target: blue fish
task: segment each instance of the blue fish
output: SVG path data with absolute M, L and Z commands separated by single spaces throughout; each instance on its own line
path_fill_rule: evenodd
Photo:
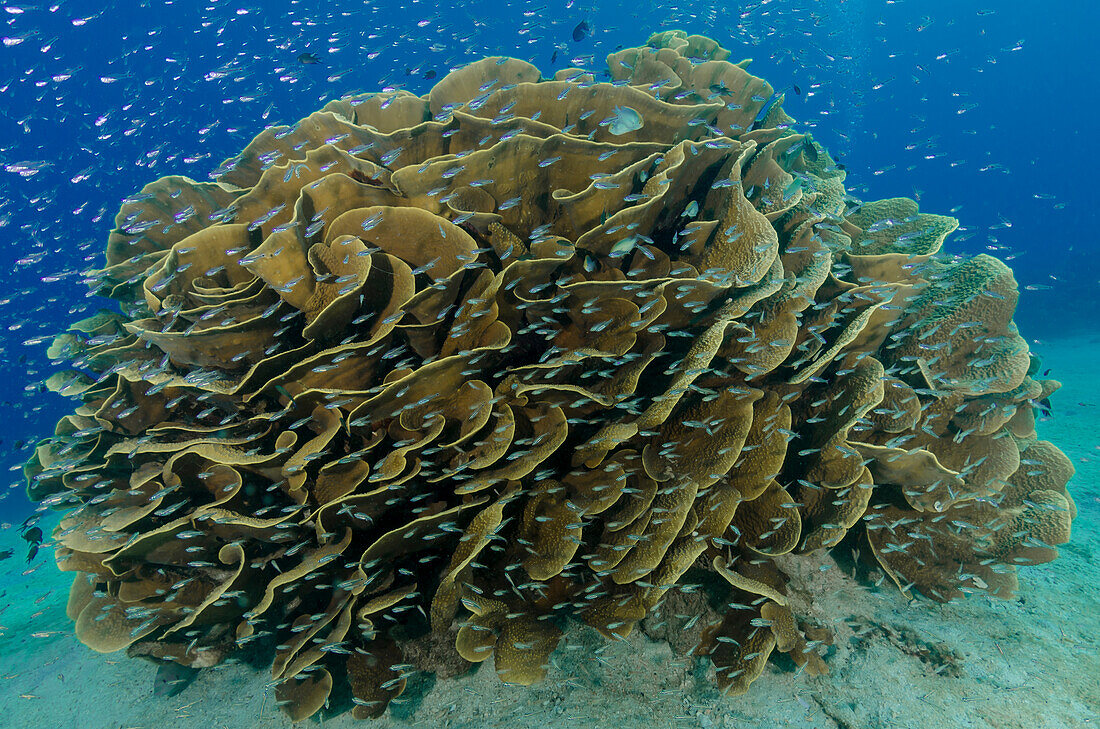
M 758 129 L 765 118 L 775 104 L 781 100 L 783 95 L 780 93 L 774 93 L 767 100 L 756 116 L 750 128 L 750 131 Z

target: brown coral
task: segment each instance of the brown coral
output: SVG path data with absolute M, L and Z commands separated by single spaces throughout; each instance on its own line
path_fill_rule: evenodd
M 95 288 L 122 306 L 73 325 L 50 349 L 75 370 L 49 379 L 50 388 L 81 401 L 26 465 L 31 497 L 67 512 L 56 534 L 60 567 L 77 572 L 67 611 L 91 648 L 205 668 L 255 644 L 270 652 L 278 702 L 295 721 L 321 709 L 338 683 L 349 687 L 356 717 L 379 716 L 404 687 L 410 666 L 452 674 L 491 657 L 502 680 L 526 685 L 542 679 L 568 619 L 580 619 L 609 636 L 625 637 L 691 569 L 710 569 L 726 587 L 695 651 L 713 658 L 721 686 L 733 695 L 747 690 L 775 648 L 820 675 L 825 630 L 799 627 L 780 562 L 865 532 L 879 561 L 900 586 L 943 601 L 968 590 L 1010 595 L 1016 565 L 1046 561 L 1068 537 L 1074 510 L 1065 486 L 1073 470 L 1053 445 L 1035 439 L 1031 406 L 1057 386 L 1030 378 L 1027 348 L 1011 323 L 1017 289 L 1009 269 L 988 255 L 962 262 L 934 256 L 957 223 L 898 198 L 845 209 L 843 175 L 813 138 L 795 131 L 774 90 L 710 39 L 671 31 L 609 57 L 613 85 L 576 72 L 543 81 L 537 69 L 515 59 L 485 59 L 448 75 L 423 99 L 404 92 L 345 98 L 293 126 L 265 130 L 209 184 L 171 176 L 148 185 L 120 211 Z M 630 106 L 645 119 L 641 128 L 617 137 L 607 129 L 616 106 Z

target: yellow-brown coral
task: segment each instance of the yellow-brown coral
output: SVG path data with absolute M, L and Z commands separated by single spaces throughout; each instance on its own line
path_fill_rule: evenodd
M 957 223 L 897 198 L 846 209 L 842 173 L 812 137 L 795 131 L 774 90 L 710 39 L 671 31 L 608 58 L 613 83 L 598 84 L 584 72 L 562 72 L 550 81 L 522 60 L 488 58 L 449 74 L 423 99 L 404 92 L 343 98 L 295 125 L 264 131 L 209 184 L 171 176 L 148 185 L 119 212 L 96 288 L 122 306 L 71 326 L 50 351 L 76 368 L 48 385 L 81 401 L 26 467 L 30 496 L 66 513 L 55 535 L 60 567 L 77 572 L 67 611 L 91 648 L 205 668 L 255 644 L 270 652 L 277 699 L 295 721 L 320 710 L 338 684 L 351 690 L 357 717 L 379 716 L 415 669 L 451 674 L 490 657 L 502 680 L 524 685 L 541 679 L 570 619 L 582 620 L 610 637 L 624 637 L 692 570 L 710 572 L 721 604 L 695 651 L 714 660 L 720 685 L 732 695 L 747 690 L 776 648 L 816 675 L 827 669 L 812 647 L 826 643 L 824 630 L 803 628 L 790 607 L 782 561 L 865 534 L 875 556 L 900 587 L 941 601 L 972 590 L 1011 595 L 1015 565 L 1047 561 L 1068 537 L 1074 508 L 1065 486 L 1073 469 L 1053 445 L 1036 439 L 1031 408 L 1057 386 L 1030 378 L 1028 351 L 1012 323 L 1017 288 L 1008 267 L 987 255 L 961 262 L 935 255 Z M 644 118 L 643 127 L 618 137 L 607 129 L 614 106 L 629 106 Z

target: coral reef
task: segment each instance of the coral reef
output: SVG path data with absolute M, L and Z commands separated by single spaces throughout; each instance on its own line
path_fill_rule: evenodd
M 486 58 L 447 75 L 423 98 L 402 91 L 344 98 L 292 126 L 266 129 L 209 182 L 163 177 L 124 202 L 94 286 L 121 306 L 75 324 L 54 342 L 50 355 L 73 368 L 50 379 L 50 388 L 80 401 L 26 466 L 30 497 L 66 512 L 55 534 L 60 568 L 76 572 L 67 610 L 87 646 L 202 669 L 244 652 L 270 656 L 278 703 L 294 721 L 312 715 L 340 691 L 351 694 L 355 717 L 378 717 L 417 669 L 452 676 L 490 658 L 502 680 L 525 685 L 542 680 L 568 620 L 581 620 L 610 638 L 626 636 L 667 597 L 700 610 L 698 639 L 682 649 L 709 657 L 727 694 L 744 693 L 776 650 L 812 674 L 826 673 L 829 631 L 791 609 L 785 562 L 856 539 L 900 588 L 942 602 L 973 592 L 1011 596 L 1018 566 L 1045 562 L 1068 537 L 1075 507 L 1065 488 L 1073 468 L 1059 450 L 1035 436 L 1033 408 L 1059 386 L 1040 378 L 1012 321 L 1018 291 L 1010 269 L 992 256 L 957 260 L 939 252 L 957 220 L 923 212 L 907 198 L 861 203 L 845 194 L 843 170 L 782 111 L 782 96 L 712 40 L 671 30 L 609 57 L 610 83 L 573 68 L 548 79 L 520 59 Z M 707 587 L 683 600 L 679 585 Z

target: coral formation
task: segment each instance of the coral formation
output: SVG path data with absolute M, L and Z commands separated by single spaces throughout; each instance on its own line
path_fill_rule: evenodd
M 1049 561 L 1068 538 L 1075 507 L 1065 488 L 1073 467 L 1055 446 L 1036 439 L 1033 407 L 1059 386 L 1039 377 L 1012 320 L 1018 291 L 1010 269 L 989 255 L 961 261 L 938 252 L 957 220 L 920 212 L 908 198 L 860 203 L 844 193 L 844 171 L 784 113 L 781 95 L 712 40 L 671 30 L 609 57 L 610 83 L 573 68 L 548 79 L 520 59 L 487 58 L 448 74 L 423 98 L 402 91 L 342 98 L 290 127 L 268 128 L 206 183 L 175 176 L 152 182 L 122 205 L 95 288 L 121 306 L 72 325 L 49 353 L 73 368 L 50 379 L 50 388 L 80 401 L 26 466 L 30 497 L 66 512 L 55 534 L 60 568 L 76 572 L 67 610 L 87 646 L 203 669 L 245 651 L 268 652 L 279 705 L 295 720 L 317 713 L 341 686 L 353 696 L 355 717 L 378 717 L 417 669 L 453 675 L 489 659 L 502 680 L 526 685 L 542 679 L 569 620 L 580 620 L 611 638 L 626 636 L 684 581 L 707 581 L 705 618 L 694 653 L 710 658 L 725 692 L 744 693 L 777 650 L 814 675 L 826 672 L 829 631 L 792 612 L 783 561 L 858 539 L 900 588 L 941 602 L 972 592 L 1011 596 L 1018 566 Z M 639 119 L 609 130 L 626 109 Z

